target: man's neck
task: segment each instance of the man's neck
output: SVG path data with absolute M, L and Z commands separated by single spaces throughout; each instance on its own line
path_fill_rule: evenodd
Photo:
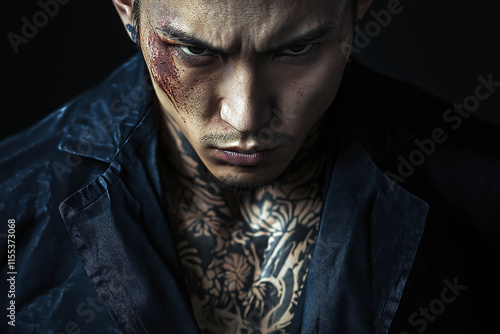
M 297 156 L 292 165 L 279 181 L 271 185 L 250 191 L 239 192 L 219 186 L 209 174 L 189 143 L 175 125 L 167 120 L 162 132 L 160 164 L 170 227 L 172 231 L 182 266 L 195 317 L 202 331 L 239 333 L 245 330 L 249 332 L 286 332 L 308 271 L 309 264 L 318 231 L 322 208 L 321 191 L 325 158 L 311 149 L 317 142 L 318 138 L 311 137 Z

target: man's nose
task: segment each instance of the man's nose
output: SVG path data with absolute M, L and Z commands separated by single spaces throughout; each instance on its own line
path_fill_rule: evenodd
M 238 131 L 244 133 L 250 133 L 258 131 L 269 123 L 272 117 L 272 98 L 270 93 L 269 84 L 266 80 L 264 71 L 260 71 L 256 64 L 242 63 L 233 64 L 224 75 L 224 81 L 222 84 L 222 97 L 220 107 L 220 115 L 223 120 L 233 128 Z

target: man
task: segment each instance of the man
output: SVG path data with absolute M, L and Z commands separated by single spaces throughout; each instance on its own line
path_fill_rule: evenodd
M 1 325 L 12 332 L 55 333 L 354 333 L 467 332 L 493 329 L 497 306 L 482 309 L 486 294 L 495 297 L 497 273 L 483 237 L 453 208 L 446 189 L 437 195 L 432 178 L 446 169 L 446 164 L 429 162 L 403 183 L 419 195 L 412 194 L 384 174 L 409 142 L 432 126 L 423 110 L 444 111 L 447 104 L 349 62 L 356 13 L 361 18 L 372 1 L 234 1 L 117 0 L 113 2 L 130 36 L 140 47 L 141 53 L 127 62 L 101 85 L 79 97 L 36 126 L 2 143 L 2 216 L 8 219 L 9 258 L 3 269 L 8 278 L 10 292 L 4 302 L 9 323 Z M 388 101 L 385 94 L 366 95 L 378 85 L 401 93 Z M 453 147 L 434 156 L 438 160 L 459 157 Z M 498 164 L 495 154 L 487 150 L 480 157 Z M 498 199 L 495 186 L 492 191 L 483 201 Z M 365 111 L 370 104 L 380 115 Z M 404 111 L 408 114 L 398 119 L 395 114 Z

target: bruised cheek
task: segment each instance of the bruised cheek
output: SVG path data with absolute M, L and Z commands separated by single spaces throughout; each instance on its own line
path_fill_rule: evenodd
M 185 124 L 187 122 L 208 122 L 209 118 L 208 111 L 214 99 L 209 88 L 213 86 L 214 78 L 201 78 L 190 74 L 189 70 L 186 70 L 181 67 L 188 65 L 186 60 L 179 59 L 177 52 L 173 47 L 164 42 L 157 36 L 153 34 L 147 37 L 147 51 L 150 70 L 153 79 L 169 100 L 172 106 L 167 108 L 167 110 L 173 108 L 180 116 Z
M 185 90 L 180 80 L 180 71 L 177 66 L 173 49 L 159 39 L 156 35 L 153 34 L 147 37 L 148 58 L 151 72 L 153 79 L 171 102 L 178 113 L 179 112 L 179 108 L 184 109 L 182 95 Z

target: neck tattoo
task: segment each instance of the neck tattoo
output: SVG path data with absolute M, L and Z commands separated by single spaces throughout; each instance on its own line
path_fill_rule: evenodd
M 212 179 L 207 177 L 205 167 L 185 138 L 174 124 L 167 121 L 167 129 L 162 130 L 161 150 L 159 159 L 170 226 L 173 233 L 196 320 L 203 333 L 286 333 L 290 325 L 307 273 L 319 227 L 322 205 L 320 192 L 323 174 L 324 157 L 303 157 L 297 170 L 289 171 L 286 180 L 272 186 L 243 193 L 232 193 L 219 187 Z M 297 159 L 304 152 L 299 152 Z

